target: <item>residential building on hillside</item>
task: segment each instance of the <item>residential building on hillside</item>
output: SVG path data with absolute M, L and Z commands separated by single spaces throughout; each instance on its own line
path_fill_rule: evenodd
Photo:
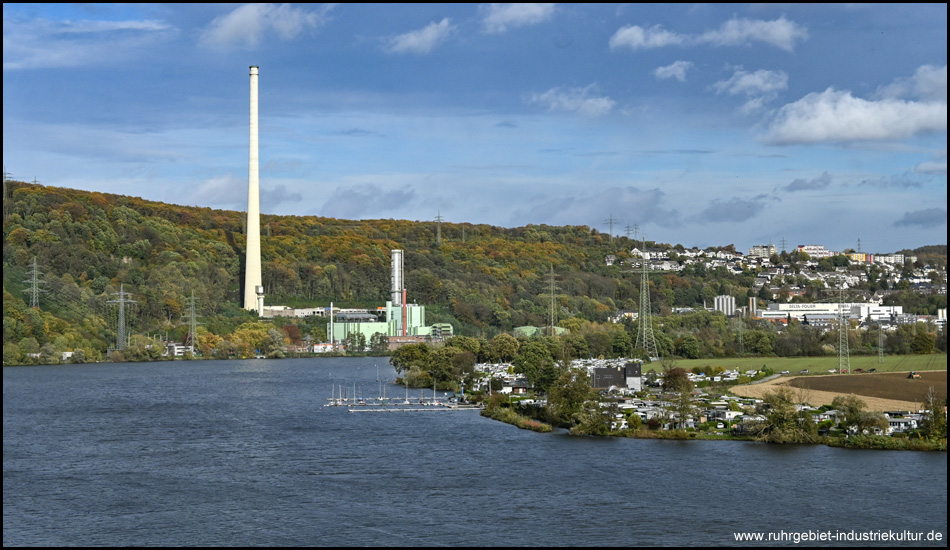
M 752 257 L 765 258 L 769 258 L 773 255 L 777 255 L 777 248 L 771 244 L 766 245 L 756 245 L 749 249 L 748 256 Z

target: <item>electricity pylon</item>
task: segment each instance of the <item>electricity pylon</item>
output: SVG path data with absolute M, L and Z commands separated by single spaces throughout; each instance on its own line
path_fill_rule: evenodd
M 645 349 L 648 359 L 655 360 L 659 355 L 653 329 L 652 314 L 650 300 L 649 275 L 649 267 L 645 247 L 645 241 L 644 239 L 641 255 L 641 263 L 642 267 L 639 312 L 638 320 L 639 324 L 635 349 Z

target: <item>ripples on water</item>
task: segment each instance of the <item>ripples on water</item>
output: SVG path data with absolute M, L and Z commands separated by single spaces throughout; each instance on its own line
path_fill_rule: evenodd
M 495 545 L 735 545 L 735 531 L 880 530 L 939 531 L 946 538 L 947 459 L 944 453 L 850 451 L 819 446 L 771 446 L 740 442 L 693 442 L 584 438 L 524 431 L 480 417 L 477 412 L 351 413 L 343 407 L 323 407 L 335 383 L 368 396 L 378 396 L 377 365 L 383 379 L 396 376 L 383 359 L 310 359 L 4 368 L 3 411 L 3 545 L 360 545 Z M 404 389 L 387 384 L 387 396 L 403 397 Z

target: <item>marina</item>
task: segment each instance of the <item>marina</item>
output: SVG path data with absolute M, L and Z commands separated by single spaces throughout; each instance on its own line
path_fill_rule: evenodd
M 352 413 L 361 412 L 426 412 L 449 411 L 479 411 L 483 408 L 478 405 L 436 405 L 421 408 L 413 407 L 397 407 L 375 408 L 353 408 L 348 411 Z
M 377 381 L 381 387 L 378 397 L 366 399 L 363 395 L 363 388 L 353 385 L 351 394 L 344 385 L 332 385 L 331 390 L 331 397 L 327 399 L 327 407 L 349 407 L 351 412 L 420 412 L 466 410 L 481 410 L 483 406 L 464 403 L 464 395 L 462 401 L 451 392 L 443 392 L 441 398 L 434 387 L 430 398 L 425 396 L 426 390 L 422 390 L 419 396 L 410 398 L 409 393 L 409 388 L 405 386 L 405 397 L 401 399 L 395 399 L 386 396 L 386 388 L 389 383 L 380 381 L 377 368 Z

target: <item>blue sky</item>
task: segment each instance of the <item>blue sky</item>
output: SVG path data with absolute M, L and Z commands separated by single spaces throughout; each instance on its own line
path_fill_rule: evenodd
M 777 244 L 822 244 L 829 248 L 883 252 L 947 242 L 947 5 L 467 4 L 458 5 L 176 4 L 3 4 L 3 153 L 5 169 L 13 178 L 50 185 L 129 195 L 173 203 L 246 210 L 249 65 L 259 65 L 262 210 L 266 213 L 361 219 L 389 218 L 484 223 L 511 227 L 529 224 L 585 225 L 607 232 L 612 218 L 615 232 L 689 246 Z

